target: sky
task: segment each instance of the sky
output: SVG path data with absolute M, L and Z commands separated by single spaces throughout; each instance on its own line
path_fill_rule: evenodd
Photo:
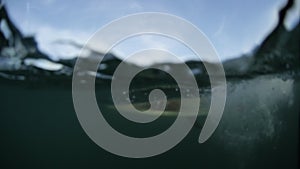
M 79 54 L 79 49 L 67 44 L 57 43 L 61 40 L 71 40 L 84 45 L 93 34 L 102 27 L 114 20 L 127 15 L 143 12 L 160 12 L 172 14 L 185 19 L 199 28 L 208 38 L 214 46 L 221 60 L 233 58 L 249 53 L 272 31 L 278 20 L 278 10 L 287 2 L 284 0 L 229 0 L 225 1 L 209 0 L 191 0 L 187 1 L 181 0 L 88 0 L 67 0 L 63 1 L 59 0 L 6 0 L 5 4 L 12 19 L 24 35 L 34 35 L 39 44 L 39 48 L 53 59 L 66 58 L 70 58 Z M 140 50 L 152 48 L 167 50 L 179 56 L 184 60 L 199 58 L 186 47 L 176 40 L 156 35 L 143 35 L 125 40 L 111 50 L 120 58 L 124 58 Z M 290 11 L 285 24 L 290 30 L 300 18 L 300 0 L 296 0 L 296 8 Z M 156 63 L 172 61 L 172 58 L 165 58 L 162 56 L 156 56 L 148 57 L 134 60 L 133 62 L 140 65 L 147 65 Z M 101 51 L 101 45 L 105 45 L 105 41 L 94 50 Z

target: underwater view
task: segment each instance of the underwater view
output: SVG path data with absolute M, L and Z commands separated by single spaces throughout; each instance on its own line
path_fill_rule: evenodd
M 184 58 L 179 62 L 167 58 L 163 60 L 160 52 L 152 52 L 144 58 L 125 59 L 119 51 L 139 48 L 139 42 L 129 41 L 128 46 L 116 46 L 115 51 L 104 52 L 87 45 L 86 41 L 74 40 L 71 36 L 83 36 L 78 31 L 76 35 L 64 37 L 58 32 L 50 35 L 49 29 L 44 29 L 49 37 L 45 38 L 32 26 L 33 33 L 24 33 L 27 29 L 22 19 L 22 12 L 17 9 L 34 9 L 35 2 L 28 3 L 8 0 L 0 3 L 0 138 L 0 168 L 160 168 L 251 169 L 255 168 L 274 169 L 299 169 L 299 128 L 300 96 L 300 29 L 299 10 L 291 27 L 286 24 L 292 10 L 298 9 L 300 2 L 292 0 L 282 1 L 275 12 L 276 20 L 268 33 L 259 36 L 260 41 L 246 51 L 235 53 L 225 52 L 226 43 L 216 43 L 216 48 L 219 52 L 226 79 L 226 99 L 223 113 L 218 125 L 209 138 L 200 144 L 199 137 L 209 113 L 213 98 L 212 94 L 219 84 L 212 83 L 211 78 L 220 76 L 218 74 L 209 74 L 207 66 L 214 67 L 218 66 L 214 61 Z M 104 118 L 114 130 L 127 136 L 141 139 L 157 135 L 171 127 L 180 116 L 184 118 L 186 123 L 191 129 L 177 145 L 165 152 L 145 158 L 132 158 L 114 154 L 100 147 L 86 130 L 79 117 L 75 103 L 74 80 L 76 76 L 83 77 L 79 82 L 81 95 L 92 91 L 96 98 L 96 102 Z M 143 111 L 142 116 L 151 118 L 160 116 L 150 123 L 138 123 L 127 119 L 120 111 L 134 118 L 142 115 L 132 109 Z M 60 7 L 73 3 L 74 10 L 70 9 L 70 15 L 85 2 L 69 2 L 56 7 L 57 12 L 68 13 L 68 10 Z M 236 44 L 242 44 L 242 35 L 258 30 L 243 27 L 241 34 L 234 29 L 232 34 L 236 34 Z M 48 22 L 46 18 L 57 14 L 45 12 L 35 17 Z M 152 97 L 153 91 L 158 89 L 164 93 L 165 99 Z M 200 95 L 200 103 L 195 121 L 192 104 L 198 101 Z M 97 71 L 84 70 L 84 64 L 97 65 Z M 68 25 L 69 22 L 59 18 L 52 21 L 58 25 Z M 180 74 L 183 88 L 179 86 L 172 74 Z M 128 85 L 123 79 L 129 79 L 133 71 L 137 73 Z M 158 45 L 169 41 L 163 38 L 153 40 Z M 129 97 L 124 100 L 114 97 L 113 89 L 123 97 Z M 260 2 L 256 5 L 272 6 L 275 2 Z M 92 81 L 93 90 L 87 89 L 87 79 Z M 122 75 L 115 75 L 119 66 L 123 65 Z M 106 24 L 112 19 L 108 17 L 101 16 Z M 197 90 L 190 82 L 191 77 L 195 79 Z M 188 105 L 181 114 L 181 108 L 184 103 Z M 121 6 L 123 2 L 116 1 L 114 5 Z M 237 56 L 228 58 L 222 56 L 227 54 Z M 103 133 L 102 137 L 114 143 Z M 152 5 L 148 9 L 140 12 L 150 12 Z M 74 18 L 78 22 L 84 22 L 79 18 Z M 247 18 L 240 24 L 247 24 Z M 222 34 L 221 29 L 214 35 Z M 188 2 L 173 1 L 179 4 Z M 198 20 L 196 15 L 191 22 Z M 214 40 L 208 32 L 208 38 Z M 47 1 L 47 6 L 54 2 Z M 120 149 L 126 144 L 119 144 Z M 226 8 L 225 2 L 220 3 Z M 242 20 L 237 17 L 232 20 Z M 129 148 L 134 152 L 139 150 Z M 212 5 L 219 9 L 219 5 Z M 50 38 L 56 36 L 61 39 Z M 88 34 L 90 38 L 94 34 Z

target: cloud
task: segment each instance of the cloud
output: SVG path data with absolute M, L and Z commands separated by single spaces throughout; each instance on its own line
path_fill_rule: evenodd
M 59 40 L 70 40 L 76 42 L 80 44 L 84 44 L 88 39 L 91 35 L 90 33 L 79 31 L 63 29 L 59 29 L 54 27 L 49 26 L 39 25 L 39 26 L 35 28 L 35 36 L 38 43 L 39 49 L 49 55 L 52 59 L 67 58 L 71 58 L 78 55 L 80 51 L 81 50 L 70 45 L 65 45 L 53 43 Z
M 117 45 L 114 49 L 113 47 L 114 52 L 120 56 L 121 58 L 125 58 L 131 55 L 132 55 L 138 51 L 151 49 L 154 50 L 158 50 L 167 51 L 172 53 L 182 60 L 191 59 L 198 59 L 198 57 L 188 48 L 182 44 L 182 43 L 170 38 L 164 36 L 154 35 L 142 35 L 134 37 L 133 37 L 126 40 Z M 144 55 L 140 55 L 130 59 L 130 62 L 140 65 L 147 66 L 155 63 L 174 62 L 178 62 L 178 58 L 171 57 L 171 55 L 164 55 L 160 53 L 156 53 L 157 55 L 152 54 L 151 56 L 150 54 Z
M 157 48 L 148 48 L 146 49 L 139 50 L 132 54 L 127 57 L 126 56 L 126 61 L 142 66 L 148 66 L 159 63 L 178 63 L 184 61 L 179 58 L 174 56 L 176 55 L 171 52 L 170 51 Z

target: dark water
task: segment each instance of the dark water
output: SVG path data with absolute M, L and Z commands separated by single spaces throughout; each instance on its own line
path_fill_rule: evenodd
M 105 151 L 92 142 L 84 132 L 78 121 L 73 107 L 71 91 L 70 87 L 55 85 L 36 85 L 19 81 L 2 81 L 0 86 L 1 98 L 1 111 L 0 118 L 1 144 L 0 148 L 1 164 L 5 168 L 126 168 L 259 168 L 297 168 L 298 161 L 299 89 L 299 76 L 292 76 L 284 74 L 276 74 L 272 75 L 264 75 L 249 79 L 236 79 L 228 80 L 228 95 L 224 115 L 218 128 L 211 138 L 202 145 L 197 142 L 204 116 L 199 116 L 197 124 L 183 141 L 174 148 L 163 154 L 154 157 L 143 159 L 132 159 L 116 156 Z M 108 121 L 112 121 L 115 128 L 119 130 L 127 126 L 126 131 L 143 137 L 143 133 L 153 134 L 159 132 L 172 123 L 174 117 L 165 116 L 153 123 L 154 127 L 135 127 L 117 116 L 113 108 L 104 106 L 103 110 Z M 110 104 L 108 88 L 103 87 L 97 91 L 98 103 L 105 105 Z

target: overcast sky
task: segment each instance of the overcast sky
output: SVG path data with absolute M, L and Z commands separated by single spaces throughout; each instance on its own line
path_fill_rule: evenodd
M 67 0 L 63 1 L 59 0 L 6 0 L 6 5 L 13 20 L 25 35 L 35 35 L 39 45 L 40 49 L 49 54 L 52 58 L 69 57 L 78 54 L 79 50 L 73 47 L 55 43 L 55 41 L 63 39 L 73 40 L 79 43 L 84 44 L 92 34 L 106 24 L 123 16 L 140 12 L 160 12 L 169 13 L 184 18 L 198 27 L 210 40 L 217 50 L 221 59 L 223 60 L 239 56 L 250 51 L 264 39 L 267 34 L 273 29 L 277 22 L 277 14 L 279 9 L 285 4 L 285 0 L 229 0 L 225 1 L 209 0 L 136 0 Z M 149 48 L 155 48 L 168 50 L 175 54 L 179 55 L 184 59 L 195 58 L 192 52 L 187 49 L 181 44 L 174 40 L 163 37 L 151 35 L 145 35 L 129 39 L 114 48 L 114 52 L 121 57 L 125 57 L 139 50 Z M 289 28 L 293 26 L 299 18 L 300 5 L 299 0 L 297 0 L 297 6 L 298 10 L 291 11 L 286 24 Z M 137 60 L 138 65 L 139 64 L 167 61 L 168 59 L 160 57 L 151 57 Z

